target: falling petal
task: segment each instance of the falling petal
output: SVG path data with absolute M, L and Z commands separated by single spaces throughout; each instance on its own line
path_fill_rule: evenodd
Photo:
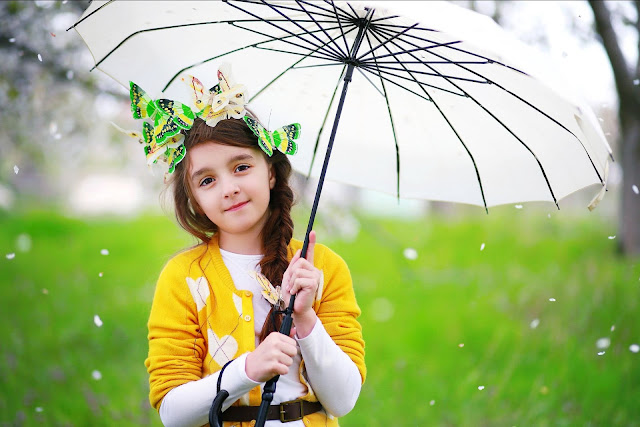
M 42 58 L 41 54 L 38 54 L 37 56 L 39 61 L 42 62 L 43 61 Z
M 109 255 L 109 251 L 106 249 L 102 249 L 100 252 L 101 254 L 107 256 L 105 255 Z
M 74 76 L 74 74 L 73 70 L 68 70 L 66 73 L 66 77 L 68 80 L 72 80 Z
M 39 413 L 43 412 L 43 408 L 41 407 L 37 407 L 36 406 L 35 411 Z
M 57 134 L 58 127 L 56 122 L 51 122 L 49 126 L 49 131 L 51 135 L 54 135 L 56 132 Z
M 62 135 L 59 133 L 58 133 L 54 135 L 54 139 L 58 140 L 61 139 Z
M 612 235 L 614 236 L 608 236 L 608 239 L 611 240 L 615 239 L 616 237 L 616 235 Z
M 600 122 L 604 122 L 604 119 L 602 118 L 598 118 Z
M 464 343 L 462 343 L 458 344 L 459 349 L 460 348 L 463 348 L 464 347 Z
M 612 325 L 610 330 L 613 331 L 615 330 L 615 325 Z
M 9 41 L 11 43 L 15 43 L 16 39 L 17 38 L 10 38 Z
M 43 294 L 47 295 L 49 293 L 48 289 L 44 288 L 43 287 L 42 292 Z
M 435 400 L 432 400 L 429 402 L 430 406 L 434 406 L 435 404 Z
M 6 254 L 6 258 L 9 260 L 11 260 L 15 258 L 15 253 L 8 253 L 10 254 Z
M 482 243 L 480 249 L 482 251 L 483 251 L 485 247 L 485 243 Z
M 50 32 L 50 34 L 52 37 L 56 37 L 56 34 L 52 32 Z
M 523 207 L 523 205 L 519 204 L 515 205 L 515 208 L 518 209 L 522 209 Z
M 415 249 L 411 248 L 406 248 L 403 253 L 405 258 L 410 260 L 414 260 L 417 259 L 418 255 L 417 251 Z
M 600 351 L 602 352 L 598 352 L 597 355 L 600 356 L 604 355 L 605 353 L 605 351 Z
M 632 344 L 631 346 L 630 344 L 629 350 L 634 353 L 638 353 L 640 350 L 640 346 L 637 344 Z
M 531 321 L 530 326 L 531 329 L 534 329 L 538 327 L 540 320 L 536 318 Z
M 32 246 L 32 242 L 31 238 L 28 234 L 24 233 L 21 233 L 16 239 L 16 245 L 19 251 L 24 252 L 29 252 Z
M 14 171 L 16 175 L 17 175 L 19 171 L 19 167 L 16 165 L 14 165 Z
M 551 214 L 549 212 L 548 217 L 549 218 L 551 218 Z
M 99 315 L 96 314 L 94 317 L 94 322 L 97 327 L 101 327 L 103 324 L 102 320 L 100 319 Z
M 633 82 L 634 85 L 640 85 L 640 79 L 634 79 Z
M 92 373 L 92 378 L 97 381 L 102 379 L 102 375 L 100 371 L 96 370 L 95 369 Z
M 596 347 L 599 349 L 605 349 L 609 347 L 610 345 L 610 340 L 608 337 L 605 337 L 598 339 L 596 343 Z
M 372 302 L 370 310 L 375 321 L 380 322 L 385 322 L 389 320 L 393 317 L 395 309 L 392 303 L 388 299 L 383 297 L 379 297 Z
M 557 300 L 554 298 L 549 298 L 549 301 L 554 302 Z
M 99 277 L 103 277 L 103 273 L 101 271 L 99 274 Z
M 633 190 L 635 194 L 640 194 L 640 191 L 637 185 L 633 184 L 635 185 L 632 185 L 632 190 Z
M 482 385 L 480 386 L 478 386 L 478 390 L 484 390 L 485 387 Z

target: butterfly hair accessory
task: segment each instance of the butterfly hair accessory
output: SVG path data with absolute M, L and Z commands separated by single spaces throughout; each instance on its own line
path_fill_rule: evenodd
M 295 141 L 300 135 L 300 125 L 297 123 L 279 128 L 271 132 L 264 128 L 250 113 L 246 108 L 246 90 L 244 85 L 235 84 L 231 76 L 231 65 L 222 63 L 217 71 L 218 84 L 207 90 L 200 80 L 195 77 L 187 75 L 181 79 L 192 89 L 194 109 L 177 101 L 166 99 L 153 99 L 136 83 L 130 81 L 130 99 L 133 118 L 144 120 L 142 132 L 126 130 L 112 123 L 119 131 L 137 139 L 143 145 L 148 165 L 154 164 L 159 160 L 168 164 L 167 174 L 173 174 L 176 165 L 186 157 L 185 135 L 192 127 L 196 118 L 201 118 L 208 126 L 215 127 L 222 119 L 242 119 L 258 138 L 258 145 L 268 156 L 272 156 L 274 148 L 291 156 L 297 152 L 297 145 Z
M 298 138 L 300 134 L 300 124 L 296 123 L 281 127 L 271 132 L 266 129 L 256 120 L 248 116 L 244 116 L 244 120 L 248 126 L 258 138 L 258 143 L 261 148 L 268 156 L 272 157 L 274 148 L 288 155 L 294 155 L 297 151 L 297 143 L 293 140 Z
M 188 75 L 181 79 L 190 86 L 193 91 L 193 98 L 197 111 L 197 116 L 202 118 L 209 126 L 213 127 L 222 120 L 231 118 L 240 119 L 244 117 L 246 113 L 245 107 L 246 103 L 246 90 L 244 85 L 235 84 L 231 75 L 231 66 L 226 63 L 220 65 L 217 73 L 218 83 L 210 89 L 206 90 L 200 80 L 195 77 Z

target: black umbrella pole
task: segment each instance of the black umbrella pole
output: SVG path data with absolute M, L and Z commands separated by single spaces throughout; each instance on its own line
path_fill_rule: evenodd
M 327 149 L 312 208 L 303 246 L 300 256 L 306 258 L 309 242 L 309 235 L 312 230 L 327 169 L 338 125 L 349 84 L 351 80 L 354 68 L 354 64 L 349 64 L 345 75 L 343 88 Z M 262 396 L 262 400 L 256 422 L 256 427 L 263 427 L 266 420 L 267 412 L 276 390 L 276 386 L 279 376 L 276 376 L 265 383 Z M 285 335 L 289 335 L 292 324 L 292 316 L 295 299 L 295 295 L 292 295 L 288 306 L 285 312 L 285 316 L 279 332 Z

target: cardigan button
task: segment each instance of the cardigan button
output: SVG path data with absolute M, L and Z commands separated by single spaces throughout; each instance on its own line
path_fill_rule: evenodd
M 251 316 L 247 314 L 247 315 L 244 316 L 244 320 L 248 322 L 251 320 Z
M 245 291 L 245 296 L 250 297 L 252 296 L 252 293 L 249 291 Z

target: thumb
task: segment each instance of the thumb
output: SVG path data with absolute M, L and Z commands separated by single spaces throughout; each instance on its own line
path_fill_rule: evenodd
M 309 244 L 307 249 L 306 260 L 307 260 L 313 264 L 314 262 L 314 250 L 316 242 L 316 233 L 315 231 L 311 231 L 309 235 Z

